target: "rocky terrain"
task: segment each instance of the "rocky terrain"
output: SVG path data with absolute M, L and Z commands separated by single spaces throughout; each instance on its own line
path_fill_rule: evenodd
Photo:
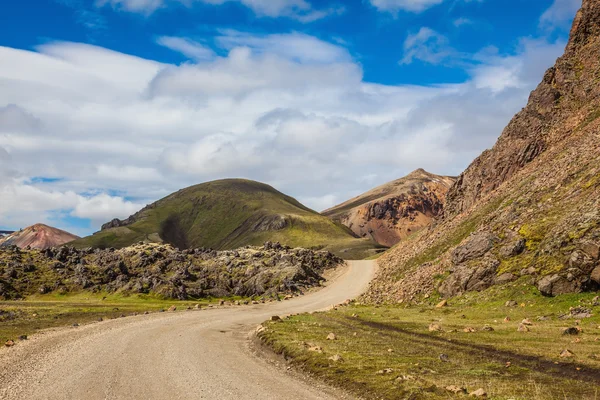
M 357 236 L 369 238 L 384 246 L 391 247 L 429 224 L 442 213 L 447 193 L 450 187 L 456 180 L 452 177 L 435 175 L 427 172 L 422 169 L 418 169 L 405 177 L 380 186 L 341 204 L 324 211 L 322 214 L 327 216 L 351 229 Z
M 240 179 L 227 179 L 205 183 L 180 190 L 146 207 L 124 220 L 115 219 L 103 225 L 102 230 L 93 235 L 74 242 L 73 246 L 80 248 L 90 247 L 99 248 L 122 248 L 141 241 L 170 244 L 181 249 L 208 247 L 220 250 L 234 249 L 248 245 L 259 245 L 267 241 L 276 241 L 289 246 L 329 250 L 348 258 L 361 258 L 375 253 L 376 243 L 370 240 L 356 238 L 347 229 L 303 205 L 296 200 L 263 183 Z
M 0 248 L 0 299 L 18 299 L 34 294 L 43 294 L 54 292 L 63 294 L 82 291 L 114 293 L 147 294 L 183 300 L 209 297 L 252 296 L 275 296 L 279 293 L 301 292 L 307 288 L 318 285 L 324 280 L 321 275 L 326 270 L 337 266 L 344 261 L 328 252 L 286 247 L 279 244 L 267 242 L 263 247 L 247 247 L 229 251 L 218 251 L 202 248 L 181 251 L 168 245 L 150 244 L 139 244 L 121 249 L 77 249 L 65 246 L 43 250 L 24 250 L 15 246 Z
M 381 259 L 382 270 L 367 296 L 370 300 L 381 302 L 415 300 L 437 292 L 447 297 L 521 279 L 536 286 L 544 295 L 551 295 L 600 289 L 600 4 L 597 0 L 585 0 L 576 17 L 565 53 L 545 74 L 541 83 L 532 93 L 526 107 L 514 117 L 491 150 L 487 150 L 464 171 L 449 191 L 443 216 L 436 224 L 400 245 Z
M 44 249 L 63 245 L 79 238 L 79 237 L 68 232 L 42 224 L 36 224 L 4 236 L 0 236 L 0 246 L 11 246 L 13 245 L 22 248 L 28 247 L 38 249 Z

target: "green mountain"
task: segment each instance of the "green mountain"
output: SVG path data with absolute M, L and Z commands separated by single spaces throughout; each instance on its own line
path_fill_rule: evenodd
M 221 250 L 238 248 L 247 245 L 259 245 L 267 241 L 279 242 L 287 246 L 326 249 L 346 258 L 361 258 L 375 253 L 377 245 L 369 240 L 356 238 L 347 228 L 306 207 L 293 198 L 286 195 L 263 183 L 239 179 L 228 179 L 205 183 L 180 190 L 146 207 L 125 220 L 114 220 L 104 225 L 99 233 L 70 243 L 76 247 L 122 248 L 141 241 L 167 243 L 182 249 L 205 247 Z

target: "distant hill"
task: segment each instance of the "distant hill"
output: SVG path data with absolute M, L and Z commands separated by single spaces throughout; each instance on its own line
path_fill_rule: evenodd
M 79 239 L 79 237 L 68 232 L 42 224 L 36 224 L 16 232 L 0 237 L 0 246 L 6 246 L 15 245 L 21 248 L 29 247 L 39 249 L 44 249 L 52 247 L 57 247 L 74 240 Z
M 448 193 L 443 217 L 435 225 L 393 249 L 379 260 L 380 271 L 367 296 L 376 301 L 418 300 L 422 296 L 437 293 L 445 297 L 452 297 L 470 291 L 481 291 L 491 286 L 515 281 L 534 284 L 543 295 L 552 296 L 568 293 L 600 290 L 600 0 L 585 0 L 575 18 L 565 53 L 544 75 L 540 84 L 531 94 L 527 105 L 509 123 L 492 149 L 484 151 L 459 177 Z
M 421 169 L 417 169 L 405 177 L 380 186 L 332 208 L 325 210 L 322 214 L 345 225 L 360 237 L 370 238 L 382 245 L 390 247 L 431 223 L 434 218 L 442 212 L 447 192 L 455 181 L 454 177 L 434 175 Z
M 227 179 L 200 184 L 180 190 L 146 207 L 125 220 L 114 220 L 104 225 L 100 232 L 72 243 L 78 247 L 122 248 L 141 241 L 170 244 L 181 249 L 206 247 L 221 250 L 238 248 L 247 245 L 260 245 L 267 241 L 279 242 L 288 246 L 326 249 L 346 258 L 361 258 L 375 253 L 377 245 L 370 240 L 357 238 L 346 228 L 306 207 L 293 198 L 286 195 L 263 183 L 240 179 Z

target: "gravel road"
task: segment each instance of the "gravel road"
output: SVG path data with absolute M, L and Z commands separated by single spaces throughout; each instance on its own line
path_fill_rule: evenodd
M 0 350 L 0 399 L 74 399 L 81 400 L 110 399 L 278 399 L 341 399 L 342 394 L 316 384 L 253 355 L 249 346 L 248 334 L 260 323 L 272 316 L 321 310 L 359 295 L 365 290 L 375 271 L 375 261 L 350 261 L 326 287 L 318 291 L 286 301 L 256 305 L 136 316 L 75 327 L 64 328 L 35 335 L 29 340 L 11 348 Z

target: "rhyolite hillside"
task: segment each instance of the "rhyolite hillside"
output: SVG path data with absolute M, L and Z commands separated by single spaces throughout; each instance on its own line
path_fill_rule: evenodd
M 21 248 L 25 248 L 27 247 L 39 249 L 44 249 L 52 247 L 57 247 L 75 240 L 79 239 L 79 237 L 63 230 L 48 226 L 44 224 L 36 224 L 7 235 L 0 238 L 0 246 L 17 246 Z
M 372 239 L 383 246 L 391 247 L 423 228 L 431 224 L 434 219 L 442 214 L 447 192 L 455 181 L 453 177 L 432 174 L 422 169 L 418 169 L 406 176 L 375 188 L 343 203 L 321 213 L 350 228 L 358 236 Z

